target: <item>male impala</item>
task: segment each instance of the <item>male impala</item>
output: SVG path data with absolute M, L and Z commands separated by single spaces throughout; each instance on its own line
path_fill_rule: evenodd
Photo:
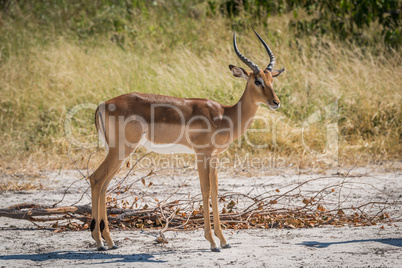
M 135 93 L 125 94 L 112 99 L 100 105 L 95 114 L 96 126 L 108 149 L 107 155 L 103 162 L 90 177 L 92 200 L 92 217 L 91 228 L 92 236 L 96 242 L 98 250 L 106 250 L 101 237 L 107 242 L 109 249 L 117 249 L 109 232 L 106 209 L 106 192 L 109 182 L 119 169 L 124 161 L 135 149 L 139 145 L 143 145 L 150 150 L 158 152 L 181 153 L 192 153 L 196 154 L 198 170 L 203 200 L 205 238 L 211 243 L 211 250 L 216 252 L 220 251 L 212 237 L 209 206 L 211 197 L 214 226 L 214 233 L 219 239 L 222 248 L 230 248 L 221 230 L 218 207 L 218 186 L 217 169 L 215 164 L 217 155 L 228 148 L 231 142 L 240 137 L 249 127 L 260 103 L 268 105 L 270 109 L 275 110 L 279 108 L 280 102 L 273 90 L 273 78 L 281 74 L 284 70 L 273 70 L 275 58 L 270 49 L 260 36 L 254 31 L 269 55 L 270 61 L 266 69 L 260 70 L 258 66 L 241 54 L 237 48 L 235 32 L 233 37 L 234 49 L 237 56 L 253 71 L 249 72 L 240 67 L 229 65 L 233 75 L 247 80 L 246 88 L 240 100 L 233 106 L 223 105 L 208 99 L 200 99 L 180 98 L 151 94 Z

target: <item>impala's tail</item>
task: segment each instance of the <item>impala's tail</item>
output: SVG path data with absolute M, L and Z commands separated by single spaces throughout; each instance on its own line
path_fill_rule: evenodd
M 104 144 L 107 149 L 108 146 L 106 134 L 105 127 L 105 122 L 104 120 L 105 116 L 104 110 L 105 112 L 105 105 L 103 102 L 102 104 L 98 106 L 95 112 L 95 123 L 96 129 L 98 133 L 100 141 Z

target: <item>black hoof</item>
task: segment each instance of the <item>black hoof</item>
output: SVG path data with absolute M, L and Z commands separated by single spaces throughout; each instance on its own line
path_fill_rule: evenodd
M 211 248 L 211 251 L 214 252 L 220 252 L 220 249 L 218 248 Z
M 119 248 L 115 245 L 114 245 L 110 248 L 108 249 L 110 250 L 114 250 Z
M 220 246 L 224 249 L 226 249 L 231 248 L 230 244 L 227 244 L 223 246 Z
M 102 246 L 103 247 L 100 247 L 96 250 L 101 251 L 106 251 L 107 249 L 106 248 Z

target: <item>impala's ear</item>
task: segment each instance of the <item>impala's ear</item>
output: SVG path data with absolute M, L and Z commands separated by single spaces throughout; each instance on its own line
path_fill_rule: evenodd
M 233 75 L 236 77 L 243 78 L 247 80 L 249 76 L 249 73 L 245 70 L 243 68 L 231 65 L 229 65 L 230 70 L 231 70 Z
M 285 69 L 280 69 L 282 70 L 273 70 L 271 73 L 272 77 L 276 77 L 280 75 L 281 73 L 285 71 Z

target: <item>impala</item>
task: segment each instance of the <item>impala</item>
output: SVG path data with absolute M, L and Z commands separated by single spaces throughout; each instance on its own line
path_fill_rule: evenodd
M 244 78 L 247 82 L 244 92 L 240 100 L 233 106 L 224 105 L 208 99 L 186 98 L 179 98 L 152 94 L 132 93 L 122 95 L 105 102 L 98 107 L 95 114 L 95 123 L 100 136 L 107 148 L 107 155 L 101 164 L 90 177 L 92 204 L 92 219 L 90 229 L 99 251 L 106 250 L 102 238 L 106 241 L 109 249 L 117 249 L 112 239 L 109 230 L 106 209 L 106 192 L 109 182 L 119 169 L 127 157 L 131 155 L 137 146 L 142 145 L 152 151 L 164 153 L 195 153 L 203 201 L 204 229 L 205 238 L 210 242 L 212 251 L 216 252 L 220 251 L 212 235 L 209 206 L 211 198 L 213 215 L 214 233 L 219 239 L 221 248 L 231 248 L 222 233 L 218 208 L 218 183 L 216 161 L 217 155 L 227 149 L 232 141 L 240 137 L 249 127 L 260 103 L 266 104 L 270 109 L 275 110 L 280 107 L 280 102 L 273 89 L 273 78 L 279 76 L 284 70 L 273 70 L 275 58 L 271 50 L 261 37 L 254 31 L 268 53 L 270 61 L 267 67 L 263 70 L 240 53 L 237 47 L 235 32 L 233 38 L 234 49 L 237 55 L 252 71 L 249 72 L 240 67 L 229 65 L 230 70 L 235 77 Z

